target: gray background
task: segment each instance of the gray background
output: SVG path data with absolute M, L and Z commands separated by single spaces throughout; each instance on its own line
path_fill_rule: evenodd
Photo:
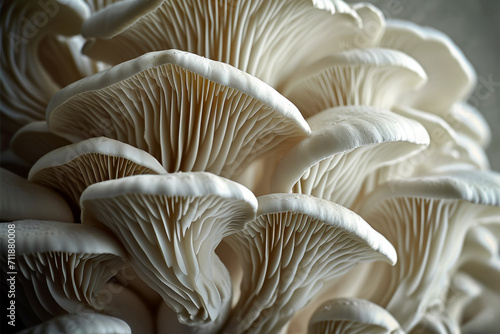
M 492 140 L 487 150 L 492 169 L 500 172 L 500 0 L 368 0 L 382 11 L 387 18 L 395 18 L 409 20 L 424 26 L 430 26 L 447 34 L 460 48 L 476 70 L 478 83 L 490 81 L 494 83 L 493 87 L 488 90 L 483 87 L 480 91 L 475 91 L 472 95 L 476 97 L 473 104 L 485 117 L 489 124 L 492 131 Z M 348 0 L 349 3 L 360 2 Z

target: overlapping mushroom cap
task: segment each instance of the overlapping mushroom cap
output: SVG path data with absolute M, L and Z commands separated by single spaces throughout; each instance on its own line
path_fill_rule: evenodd
M 223 238 L 242 229 L 245 223 L 255 217 L 257 202 L 253 194 L 246 188 L 232 181 L 205 172 L 193 172 L 162 175 L 141 175 L 98 183 L 86 188 L 81 198 L 83 224 L 94 224 L 107 226 L 119 238 L 131 255 L 134 268 L 144 281 L 160 294 L 168 305 L 176 311 L 181 322 L 193 326 L 220 327 L 226 319 L 231 302 L 231 281 L 227 270 L 214 252 L 217 246 Z
M 295 106 L 263 82 L 228 65 L 185 52 L 172 50 L 147 54 L 75 83 L 62 90 L 54 96 L 47 110 L 47 120 L 52 131 L 74 142 L 93 137 L 102 136 L 119 140 L 146 151 L 159 160 L 168 172 L 185 171 L 207 171 L 227 177 L 231 177 L 240 172 L 244 164 L 250 162 L 259 155 L 278 147 L 292 145 L 309 133 L 309 127 Z
M 249 223 L 245 229 L 229 237 L 228 241 L 241 257 L 244 271 L 240 300 L 230 318 L 226 331 L 241 333 L 277 333 L 320 289 L 324 282 L 342 274 L 358 263 L 373 261 L 384 261 L 394 265 L 396 258 L 396 254 L 391 244 L 352 211 L 328 201 L 301 194 L 273 194 L 259 197 L 259 209 L 256 219 Z

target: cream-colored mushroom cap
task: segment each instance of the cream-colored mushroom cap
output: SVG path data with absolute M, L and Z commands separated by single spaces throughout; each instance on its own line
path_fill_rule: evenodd
M 234 182 L 212 174 L 203 172 L 192 172 L 161 175 L 141 175 L 97 183 L 87 188 L 81 196 L 82 220 L 84 224 L 104 225 L 113 231 L 122 242 L 133 258 L 132 265 L 142 279 L 161 295 L 166 303 L 177 312 L 181 323 L 201 328 L 207 332 L 215 331 L 227 318 L 231 300 L 231 280 L 226 269 L 215 253 L 215 249 L 223 238 L 242 229 L 247 222 L 255 217 L 257 201 L 254 195 L 246 188 Z
M 115 273 L 126 265 L 127 255 L 117 240 L 96 227 L 51 221 L 33 220 L 25 220 L 6 224 L 0 224 L 1 233 L 0 238 L 3 244 L 7 243 L 8 229 L 14 229 L 16 241 L 15 254 L 16 258 L 15 263 L 18 273 L 17 278 L 21 281 L 23 289 L 33 309 L 39 318 L 43 320 L 49 319 L 56 315 L 76 312 L 84 307 L 98 309 L 100 308 L 95 296 Z
M 241 257 L 244 270 L 240 301 L 235 307 L 225 330 L 229 332 L 248 333 L 277 333 L 283 328 L 296 312 L 305 306 L 321 288 L 324 282 L 342 274 L 360 262 L 383 261 L 392 264 L 396 263 L 396 255 L 393 247 L 384 237 L 370 227 L 363 219 L 353 212 L 332 202 L 301 194 L 272 194 L 259 197 L 259 210 L 256 219 L 248 224 L 243 231 L 234 234 L 226 239 Z
M 99 137 L 86 140 L 54 150 L 47 154 L 37 161 L 30 171 L 28 180 L 39 183 L 57 190 L 78 205 L 81 194 L 88 186 L 95 183 L 134 175 L 149 174 L 166 174 L 165 170 L 157 160 L 146 152 L 124 143 L 109 138 Z
M 344 206 L 349 207 L 354 203 L 359 194 L 365 178 L 382 166 L 400 161 L 421 150 L 429 144 L 429 137 L 424 127 L 417 122 L 390 112 L 366 106 L 352 106 L 328 109 L 308 119 L 312 130 L 312 134 L 294 147 L 281 161 L 276 169 L 271 185 L 271 191 L 275 193 L 282 192 L 291 192 L 308 194 L 335 202 Z
M 297 142 L 310 132 L 309 126 L 295 106 L 276 91 L 260 80 L 229 65 L 204 58 L 194 54 L 173 50 L 151 53 L 121 64 L 75 83 L 62 90 L 53 97 L 47 110 L 47 120 L 52 131 L 75 142 L 92 137 L 103 136 L 119 140 L 146 151 L 159 160 L 168 172 L 187 171 L 207 171 L 227 177 L 237 174 L 242 167 L 258 156 L 277 148 L 282 149 Z
M 308 334 L 331 334 L 350 333 L 354 334 L 359 333 L 384 334 L 402 334 L 404 333 L 400 328 L 399 324 L 389 312 L 378 305 L 367 300 L 352 298 L 340 298 L 331 300 L 325 303 L 318 308 L 310 319 L 309 324 Z
M 445 288 L 450 271 L 457 259 L 468 229 L 482 221 L 485 216 L 500 215 L 500 177 L 497 173 L 482 171 L 463 171 L 452 174 L 403 179 L 389 182 L 379 187 L 361 202 L 357 211 L 373 227 L 393 243 L 398 253 L 398 264 L 393 267 L 373 265 L 373 269 L 367 273 L 370 284 L 379 284 L 379 288 L 371 292 L 369 299 L 388 309 L 400 323 L 404 330 L 410 330 L 420 321 L 430 306 L 437 303 Z
M 244 1 L 220 0 L 211 1 L 185 0 L 159 0 L 143 1 L 139 0 L 114 4 L 90 17 L 83 25 L 82 34 L 90 40 L 82 51 L 93 58 L 116 64 L 135 58 L 148 52 L 172 49 L 177 49 L 193 53 L 232 65 L 263 80 L 273 86 L 305 63 L 311 62 L 339 49 L 350 47 L 355 36 L 363 36 L 363 46 L 376 37 L 364 33 L 361 18 L 355 10 L 342 1 L 319 0 L 275 1 L 259 0 Z
M 36 334 L 59 333 L 86 334 L 132 334 L 131 330 L 127 323 L 120 319 L 106 315 L 97 313 L 80 313 L 78 314 L 73 314 L 61 315 L 39 325 L 18 332 L 18 334 Z
M 476 83 L 476 75 L 471 65 L 462 53 L 449 37 L 438 31 L 430 28 L 422 27 L 410 22 L 391 19 L 387 21 L 387 25 L 383 36 L 380 42 L 381 47 L 399 50 L 414 58 L 424 69 L 428 77 L 427 83 L 419 90 L 413 93 L 409 93 L 405 99 L 405 103 L 415 108 L 441 114 L 448 111 L 453 104 L 466 98 Z
M 68 140 L 56 135 L 50 131 L 46 122 L 44 121 L 38 121 L 29 123 L 18 130 L 11 139 L 10 146 L 13 152 L 32 166 L 36 161 L 49 152 L 66 145 L 71 144 Z
M 414 90 L 422 86 L 427 81 L 427 76 L 423 69 L 414 59 L 403 53 L 395 50 L 372 48 L 374 49 L 355 49 L 333 54 L 295 72 L 287 82 L 287 86 L 279 87 L 280 91 L 295 104 L 306 118 L 314 115 L 328 108 L 350 105 L 369 105 L 383 109 L 392 107 L 404 93 Z
M 54 220 L 65 222 L 73 222 L 74 218 L 70 208 L 62 196 L 55 191 L 44 186 L 30 182 L 23 178 L 5 169 L 0 168 L 0 221 L 12 221 L 26 219 L 31 219 Z

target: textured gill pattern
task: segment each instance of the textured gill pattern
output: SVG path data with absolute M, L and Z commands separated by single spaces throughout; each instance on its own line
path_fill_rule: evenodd
M 229 275 L 214 252 L 222 238 L 243 228 L 240 201 L 229 200 L 213 196 L 195 197 L 188 198 L 130 194 L 126 196 L 96 200 L 86 203 L 87 212 L 92 212 L 93 217 L 107 226 L 115 233 L 132 256 L 135 269 L 144 281 L 161 295 L 166 303 L 176 311 L 182 319 L 195 323 L 209 322 L 216 319 L 220 310 L 222 301 L 231 294 L 231 283 Z
M 332 321 L 322 321 L 310 326 L 308 330 L 308 334 L 361 334 L 365 333 L 376 334 L 387 334 L 391 333 L 386 329 L 372 324 L 367 324 L 359 323 L 351 321 L 331 320 Z
M 95 47 L 99 54 L 92 55 L 115 64 L 135 58 L 147 52 L 171 49 L 178 49 L 230 64 L 261 79 L 272 86 L 279 82 L 302 62 L 311 61 L 338 49 L 343 36 L 350 29 L 354 28 L 353 19 L 349 17 L 333 17 L 330 11 L 316 9 L 311 1 L 256 0 L 250 1 L 228 0 L 208 0 L 173 1 L 166 1 L 157 9 L 144 17 L 124 31 L 111 39 L 97 40 Z
M 92 13 L 94 13 L 100 10 L 113 3 L 120 1 L 121 0 L 85 0 L 85 1 L 89 7 Z
M 42 318 L 50 317 L 65 313 L 70 313 L 80 310 L 83 303 L 95 309 L 100 309 L 105 305 L 100 305 L 96 298 L 97 294 L 117 271 L 123 267 L 124 262 L 117 256 L 110 254 L 82 254 L 58 252 L 44 252 L 46 253 L 27 254 L 17 257 L 19 268 L 22 273 L 21 280 L 24 288 L 36 313 Z
M 446 283 L 447 272 L 456 260 L 460 250 L 467 229 L 474 220 L 471 206 L 459 201 L 426 199 L 420 198 L 404 197 L 402 198 L 388 199 L 376 207 L 373 212 L 363 217 L 371 224 L 371 226 L 385 236 L 395 246 L 398 256 L 398 261 L 394 267 L 385 266 L 385 283 L 387 288 L 381 288 L 371 300 L 386 308 L 400 322 L 403 329 L 407 330 L 421 318 L 426 309 L 440 294 Z
M 290 140 L 302 135 L 294 123 L 261 102 L 241 92 L 206 79 L 182 68 L 169 64 L 144 71 L 131 78 L 98 91 L 87 92 L 75 96 L 52 113 L 50 125 L 55 132 L 76 136 L 79 140 L 100 136 L 116 139 L 146 151 L 159 160 L 168 172 L 186 171 L 206 171 L 226 177 L 231 177 L 257 156 L 276 147 L 286 140 Z
M 156 174 L 158 173 L 149 168 L 137 164 L 125 158 L 117 157 L 101 154 L 85 154 L 78 157 L 65 164 L 46 168 L 41 170 L 33 177 L 32 181 L 42 184 L 55 189 L 62 193 L 73 202 L 73 204 L 78 205 L 82 192 L 90 185 L 103 181 L 122 178 L 128 176 L 146 174 Z
M 349 66 L 341 65 L 329 68 L 316 75 L 298 82 L 286 96 L 297 106 L 305 118 L 310 117 L 326 109 L 339 106 L 358 105 L 366 105 L 384 108 L 389 108 L 397 99 L 400 91 L 405 89 L 408 85 L 400 78 L 406 78 L 401 73 L 401 69 L 397 67 L 387 66 L 381 66 L 353 65 Z
M 373 251 L 364 241 L 352 236 L 349 232 L 300 213 L 285 212 L 273 214 L 262 215 L 256 221 L 250 222 L 244 230 L 228 238 L 233 248 L 237 249 L 243 258 L 244 273 L 240 301 L 236 307 L 229 328 L 239 333 L 276 333 L 292 318 L 295 313 L 306 305 L 322 287 L 324 281 L 334 278 L 344 273 L 356 264 L 379 259 L 381 255 Z
M 39 33 L 44 31 L 37 30 L 34 36 L 23 43 L 22 34 L 25 21 L 17 18 L 30 18 L 41 9 L 37 6 L 26 5 L 23 1 L 11 1 L 2 5 L 1 25 L 2 41 L 1 66 L 2 74 L 0 78 L 0 90 L 2 119 L 2 132 L 10 133 L 33 120 L 40 120 L 44 119 L 45 108 L 51 96 L 59 90 L 58 86 L 50 80 L 36 56 L 40 38 Z
M 397 148 L 401 148 L 401 142 L 377 144 L 358 148 L 352 151 L 340 153 L 323 160 L 308 169 L 292 187 L 292 192 L 306 194 L 334 202 L 349 208 L 353 205 L 361 194 L 364 180 L 381 165 L 387 163 L 400 156 L 403 153 Z

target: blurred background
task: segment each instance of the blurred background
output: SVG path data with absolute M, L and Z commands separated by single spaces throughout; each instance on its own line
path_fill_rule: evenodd
M 430 26 L 447 34 L 459 47 L 475 69 L 478 79 L 478 83 L 469 102 L 483 114 L 489 124 L 492 131 L 492 139 L 487 151 L 492 170 L 500 171 L 500 0 L 367 0 L 382 10 L 386 18 L 394 18 L 408 20 L 424 26 Z M 347 2 L 354 3 L 359 1 L 348 0 Z

